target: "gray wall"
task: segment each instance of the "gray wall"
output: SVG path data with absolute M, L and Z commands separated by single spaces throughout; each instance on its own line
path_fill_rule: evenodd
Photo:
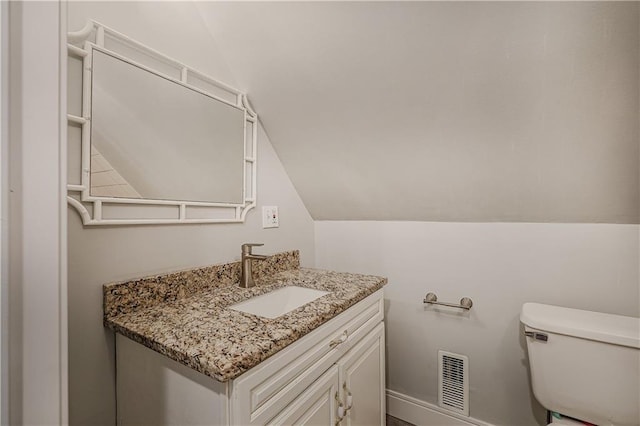
M 255 252 L 267 254 L 299 248 L 303 266 L 314 266 L 313 222 L 288 178 L 264 131 L 260 128 L 258 146 L 258 209 L 250 211 L 244 224 L 168 226 L 141 226 L 84 228 L 75 209 L 68 208 L 69 318 L 69 349 L 70 423 L 76 425 L 115 424 L 114 342 L 112 333 L 103 329 L 101 284 L 157 273 L 237 260 L 240 255 L 240 245 L 245 242 L 262 242 L 266 245 Z M 189 65 L 233 85 L 235 81 L 230 76 L 210 36 L 204 29 L 191 3 L 83 3 L 69 2 L 69 30 L 80 29 L 89 17 L 97 20 Z M 281 228 L 262 230 L 261 225 L 261 205 L 279 205 Z
M 437 353 L 439 349 L 469 356 L 470 416 L 490 424 L 515 426 L 547 424 L 544 410 L 531 393 L 527 353 L 518 314 L 524 302 L 535 302 L 630 316 L 640 316 L 639 225 L 621 224 L 457 223 L 393 221 L 316 221 L 316 267 L 388 276 L 389 283 L 385 288 L 387 347 L 387 388 L 433 406 L 437 404 Z M 458 302 L 463 296 L 472 298 L 474 307 L 466 314 L 457 309 L 424 307 L 422 300 L 428 292 L 435 292 L 441 301 Z M 412 411 L 391 402 L 388 407 L 390 414 L 418 424 L 425 424 L 411 417 Z
M 588 222 L 639 223 L 639 5 L 631 2 L 507 3 L 219 3 L 176 4 L 172 3 L 73 3 L 69 4 L 69 29 L 79 29 L 90 16 L 182 61 L 248 91 L 279 155 L 275 153 L 263 133 L 260 140 L 259 204 L 278 204 L 283 221 L 279 230 L 260 230 L 257 212 L 250 212 L 246 225 L 137 227 L 84 229 L 74 210 L 69 210 L 69 288 L 71 420 L 76 424 L 113 424 L 113 340 L 101 325 L 100 284 L 142 275 L 237 259 L 238 245 L 247 240 L 266 241 L 265 252 L 299 248 L 305 264 L 346 270 L 389 275 L 389 339 L 397 349 L 390 352 L 390 387 L 424 401 L 433 401 L 433 374 L 432 350 L 441 345 L 472 356 L 471 364 L 492 374 L 475 380 L 474 413 L 483 420 L 515 425 L 524 409 L 523 425 L 544 421 L 528 390 L 523 347 L 517 339 L 517 305 L 524 301 L 571 303 L 568 290 L 582 291 L 576 306 L 626 314 L 638 313 L 638 226 L 553 224 L 539 229 L 535 224 L 481 224 L 377 223 L 364 220 Z M 451 301 L 467 295 L 477 298 L 477 309 L 465 323 L 445 315 L 426 317 L 419 300 L 430 290 Z M 486 351 L 482 341 L 460 342 L 448 337 L 480 330 L 499 340 L 499 349 Z M 348 219 L 354 222 L 316 222 L 316 228 L 297 195 L 297 190 L 315 219 Z M 502 353 L 508 373 L 490 363 Z M 496 305 L 514 294 L 505 312 Z M 410 347 L 427 352 L 404 358 Z M 415 375 L 409 366 L 428 366 Z M 277 157 L 282 160 L 296 188 L 291 183 Z M 407 246 L 416 257 L 402 257 Z
M 639 140 L 639 2 L 329 2 L 257 3 L 214 2 L 197 4 L 239 81 L 248 87 L 276 149 L 313 218 L 321 220 L 424 220 L 432 221 L 638 223 L 640 215 Z
M 197 4 L 238 80 L 248 86 L 277 151 L 316 224 L 316 266 L 389 276 L 386 291 L 388 388 L 433 407 L 436 402 L 436 350 L 450 350 L 470 356 L 472 418 L 505 426 L 545 424 L 544 412 L 530 391 L 526 354 L 518 317 L 522 303 L 532 301 L 627 315 L 639 315 L 640 129 L 640 5 L 636 2 L 372 2 L 368 3 L 203 3 Z M 465 295 L 477 302 L 468 315 L 422 307 L 422 297 L 432 290 L 443 300 L 457 301 Z M 401 418 L 410 413 L 392 412 Z

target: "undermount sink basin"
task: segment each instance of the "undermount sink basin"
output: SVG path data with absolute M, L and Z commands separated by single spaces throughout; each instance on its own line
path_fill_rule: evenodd
M 319 298 L 330 292 L 295 286 L 287 286 L 233 305 L 229 306 L 231 309 L 268 318 L 276 318 Z

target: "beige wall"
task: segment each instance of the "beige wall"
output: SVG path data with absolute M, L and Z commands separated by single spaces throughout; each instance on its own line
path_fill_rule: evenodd
M 111 425 L 115 424 L 114 351 L 113 334 L 102 327 L 102 284 L 156 273 L 237 260 L 240 256 L 240 245 L 245 242 L 264 242 L 265 246 L 255 250 L 265 254 L 300 248 L 302 265 L 312 266 L 314 262 L 313 222 L 288 178 L 264 131 L 260 127 L 258 138 L 258 208 L 250 211 L 245 224 L 166 226 L 140 226 L 84 228 L 76 211 L 68 208 L 69 248 L 69 311 L 70 415 L 71 424 L 78 425 L 100 424 Z M 69 2 L 69 29 L 76 30 L 83 26 L 87 18 L 95 19 L 189 65 L 230 84 L 235 84 L 217 51 L 216 47 L 190 3 L 83 3 Z M 280 228 L 262 230 L 260 209 L 262 205 L 278 205 L 281 217 Z

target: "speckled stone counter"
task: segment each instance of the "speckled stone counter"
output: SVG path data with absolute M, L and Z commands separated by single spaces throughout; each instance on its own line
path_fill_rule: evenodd
M 222 382 L 235 378 L 379 289 L 387 282 L 386 278 L 374 276 L 299 268 L 299 253 L 295 251 L 276 255 L 263 262 L 254 262 L 256 287 L 245 289 L 239 287 L 239 262 L 158 276 L 104 286 L 104 318 L 105 326 L 206 375 Z M 328 291 L 329 294 L 277 318 L 270 319 L 229 309 L 231 305 L 288 285 L 294 285 Z

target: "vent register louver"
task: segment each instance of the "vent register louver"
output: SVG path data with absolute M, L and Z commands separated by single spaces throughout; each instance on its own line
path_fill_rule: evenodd
M 468 357 L 463 355 L 456 354 L 440 350 L 438 353 L 438 405 L 445 409 L 465 416 L 469 416 L 469 402 L 468 396 L 469 392 L 468 373 Z

